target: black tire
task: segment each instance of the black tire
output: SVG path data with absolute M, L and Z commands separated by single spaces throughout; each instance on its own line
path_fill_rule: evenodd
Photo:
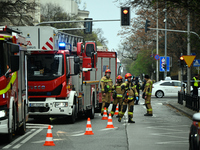
M 94 119 L 95 113 L 95 94 L 93 92 L 93 97 L 92 108 L 91 109 L 87 111 L 87 117 L 91 118 L 89 119 Z
M 73 105 L 72 116 L 70 116 L 70 123 L 74 124 L 76 120 L 76 107 L 77 106 Z
M 14 103 L 13 105 L 12 118 L 12 128 L 11 132 L 8 133 L 6 137 L 8 143 L 12 142 L 13 134 L 15 133 L 16 129 L 15 130 L 16 124 L 16 111 Z M 10 125 L 10 122 L 7 124 Z
M 157 98 L 162 98 L 164 96 L 164 92 L 160 90 L 158 90 L 155 95 Z
M 199 150 L 200 149 L 199 144 L 199 137 L 198 130 L 196 126 L 192 125 L 190 129 L 189 140 L 189 149 L 192 150 Z
M 27 110 L 25 102 L 24 105 L 24 114 L 23 125 L 19 127 L 18 134 L 20 135 L 24 135 L 26 131 L 26 112 Z

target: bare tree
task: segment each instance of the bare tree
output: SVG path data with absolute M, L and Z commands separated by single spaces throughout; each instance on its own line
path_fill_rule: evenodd
M 12 25 L 33 25 L 34 18 L 30 15 L 35 12 L 36 8 L 38 5 L 35 1 L 29 2 L 22 0 L 1 0 L 0 3 L 0 24 L 5 25 L 3 24 Z

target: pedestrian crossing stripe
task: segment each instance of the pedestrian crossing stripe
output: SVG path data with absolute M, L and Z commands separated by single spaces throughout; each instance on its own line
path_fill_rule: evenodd
M 197 59 L 194 64 L 195 65 L 200 65 Z

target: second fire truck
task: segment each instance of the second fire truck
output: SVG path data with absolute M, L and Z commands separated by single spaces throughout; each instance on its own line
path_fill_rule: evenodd
M 67 116 L 73 124 L 74 123 L 78 115 L 87 114 L 90 118 L 94 118 L 94 111 L 98 104 L 98 99 L 97 90 L 99 82 L 97 79 L 97 72 L 96 65 L 97 59 L 96 46 L 95 42 L 85 42 L 85 46 L 83 50 L 83 38 L 79 36 L 72 35 L 59 31 L 55 28 L 47 26 L 43 26 L 39 27 L 15 27 L 20 30 L 27 39 L 27 46 L 29 54 L 28 59 L 28 82 L 29 104 L 29 113 L 30 117 L 36 118 L 47 117 L 62 117 Z

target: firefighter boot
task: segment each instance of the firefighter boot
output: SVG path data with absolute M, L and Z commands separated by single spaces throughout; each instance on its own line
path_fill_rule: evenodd
M 136 122 L 131 119 L 133 118 L 129 118 L 128 123 L 134 123 Z
M 118 122 L 121 122 L 121 117 L 119 117 L 118 120 Z
M 145 116 L 154 116 L 151 114 L 146 113 L 146 114 L 143 115 Z

